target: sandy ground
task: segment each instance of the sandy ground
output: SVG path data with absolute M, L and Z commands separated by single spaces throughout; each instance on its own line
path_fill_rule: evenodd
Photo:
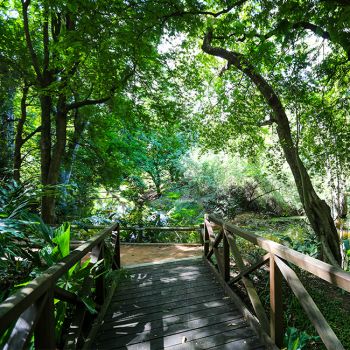
M 199 256 L 203 254 L 203 249 L 201 245 L 191 246 L 179 244 L 173 245 L 159 245 L 155 244 L 149 245 L 131 245 L 121 244 L 121 265 L 124 266 L 145 263 L 157 262 L 163 260 L 169 260 L 186 258 L 194 256 Z

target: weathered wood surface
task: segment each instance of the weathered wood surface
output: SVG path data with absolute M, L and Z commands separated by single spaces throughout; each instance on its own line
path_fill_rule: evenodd
M 131 277 L 118 286 L 97 337 L 93 349 L 100 349 L 168 349 L 205 349 L 209 348 L 222 349 L 265 349 L 236 306 L 224 293 L 222 288 L 205 263 L 201 259 L 185 260 L 130 269 Z

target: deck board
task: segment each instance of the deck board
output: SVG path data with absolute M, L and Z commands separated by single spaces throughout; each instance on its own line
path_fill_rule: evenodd
M 169 350 L 192 349 L 265 349 L 230 299 L 225 296 L 223 290 L 202 260 L 196 259 L 183 261 L 169 262 L 152 266 L 138 266 L 129 269 L 130 277 L 119 286 L 113 298 L 95 341 L 94 349 L 160 350 L 165 348 Z

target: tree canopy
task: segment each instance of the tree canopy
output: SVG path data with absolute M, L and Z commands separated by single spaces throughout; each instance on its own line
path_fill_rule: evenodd
M 349 160 L 349 107 L 350 7 L 348 1 L 275 1 L 263 0 L 211 1 L 72 1 L 22 0 L 18 1 L 3 1 L 0 8 L 0 41 L 1 168 L 2 177 L 19 181 L 31 180 L 42 187 L 41 216 L 46 223 L 53 223 L 67 214 L 68 195 L 77 194 L 88 196 L 101 186 L 111 190 L 138 176 L 153 182 L 159 197 L 168 177 L 173 181 L 179 181 L 183 172 L 181 161 L 195 147 L 204 151 L 235 152 L 253 161 L 263 156 L 275 165 L 270 171 L 282 174 L 282 163 L 288 164 L 303 208 L 323 247 L 323 255 L 334 264 L 340 263 L 339 238 L 333 221 L 334 217 L 343 215 Z M 333 191 L 332 202 L 327 204 L 315 185 L 319 178 L 326 179 Z

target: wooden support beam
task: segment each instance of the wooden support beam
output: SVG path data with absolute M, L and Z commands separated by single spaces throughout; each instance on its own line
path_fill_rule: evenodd
M 263 256 L 264 257 L 259 258 L 256 262 L 247 268 L 246 268 L 236 276 L 231 279 L 228 283 L 229 285 L 233 285 L 235 283 L 240 280 L 245 276 L 260 268 L 260 267 L 264 265 L 269 261 L 270 257 L 270 253 L 268 253 Z M 244 262 L 246 263 L 245 259 Z
M 42 350 L 52 349 L 56 349 L 55 330 L 55 325 L 54 302 L 54 292 L 52 286 L 46 293 L 45 298 L 43 301 L 43 306 L 35 328 L 34 333 L 34 341 L 35 349 Z
M 54 288 L 54 298 L 57 299 L 77 305 L 83 305 L 83 303 L 77 295 L 60 287 L 56 286 Z
M 260 339 L 265 345 L 267 350 L 278 350 L 277 346 L 274 343 L 269 336 L 264 330 L 261 326 L 257 318 L 251 313 L 247 307 L 242 301 L 238 295 L 232 290 L 224 280 L 220 274 L 210 262 L 210 261 L 204 258 L 204 262 L 208 265 L 216 278 L 222 286 L 224 290 L 226 295 L 232 300 L 243 315 L 246 320 L 250 326 L 255 332 Z
M 207 220 L 206 219 L 204 223 L 208 236 L 210 246 L 211 244 L 211 248 L 210 250 L 206 255 L 207 259 L 210 259 L 213 253 L 215 253 L 215 249 L 217 248 L 221 241 L 223 237 L 223 233 L 222 229 L 216 237 L 210 222 Z
M 119 225 L 117 229 L 117 230 L 112 232 L 112 237 L 114 241 L 114 246 L 112 262 L 112 269 L 115 270 L 121 268 L 120 251 L 120 236 Z
M 300 303 L 309 319 L 314 326 L 324 344 L 328 350 L 345 350 L 345 349 L 333 331 L 309 294 L 294 271 L 286 264 L 275 255 L 274 260 L 282 274 L 285 279 Z
M 223 277 L 226 282 L 230 280 L 230 248 L 226 235 L 223 234 L 223 262 L 224 266 Z
M 283 308 L 282 285 L 282 275 L 275 261 L 275 258 L 273 254 L 271 254 L 270 259 L 270 333 L 271 339 L 275 342 L 278 347 L 283 347 L 283 340 L 285 328 L 284 325 Z
M 208 255 L 209 251 L 209 247 L 210 243 L 208 229 L 206 224 L 204 224 L 204 256 L 206 257 Z
M 269 321 L 263 306 L 257 293 L 252 282 L 249 278 L 242 276 L 242 280 L 246 289 L 254 310 L 257 316 L 262 327 L 266 333 L 269 333 Z M 224 232 L 227 238 L 237 266 L 241 274 L 245 270 L 245 266 L 236 243 L 234 235 L 228 231 L 224 230 Z
M 105 274 L 101 273 L 95 278 L 96 294 L 96 302 L 100 305 L 104 304 L 105 294 L 105 280 L 104 275 Z M 98 246 L 94 247 L 94 248 L 92 252 L 92 256 L 91 261 L 101 262 L 104 258 L 104 253 L 105 245 L 103 240 Z

